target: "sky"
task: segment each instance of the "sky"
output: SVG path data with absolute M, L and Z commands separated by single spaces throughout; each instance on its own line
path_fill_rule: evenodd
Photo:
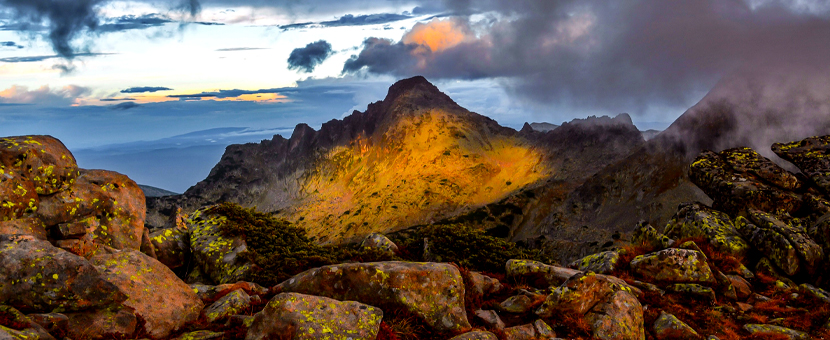
M 593 115 L 629 113 L 640 129 L 663 129 L 720 83 L 737 79 L 765 79 L 770 83 L 800 83 L 780 81 L 781 69 L 790 77 L 807 76 L 827 81 L 830 56 L 830 2 L 823 0 L 444 0 L 0 0 L 0 135 L 51 134 L 73 149 L 164 138 L 201 130 L 229 127 L 283 129 L 304 122 L 315 128 L 332 119 L 338 119 L 383 98 L 388 87 L 396 80 L 422 74 L 463 106 L 517 129 L 525 122 L 561 122 Z

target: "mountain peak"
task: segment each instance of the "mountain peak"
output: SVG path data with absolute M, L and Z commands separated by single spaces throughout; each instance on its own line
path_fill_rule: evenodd
M 422 76 L 417 76 L 410 78 L 401 80 L 397 82 L 390 87 L 386 97 L 383 102 L 389 105 L 404 100 L 412 104 L 429 106 L 444 105 L 457 105 L 451 98 L 442 92 L 435 86 Z

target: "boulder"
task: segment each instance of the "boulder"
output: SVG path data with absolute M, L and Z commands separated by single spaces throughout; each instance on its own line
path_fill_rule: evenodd
M 253 266 L 244 256 L 247 252 L 247 244 L 242 237 L 230 237 L 222 234 L 220 226 L 227 221 L 226 217 L 206 213 L 206 208 L 192 213 L 187 223 L 190 234 L 190 247 L 193 258 L 204 274 L 208 275 L 215 283 L 223 284 L 244 281 L 248 279 Z
M 822 136 L 820 137 L 811 137 L 800 141 L 787 143 L 776 143 L 772 145 L 772 151 L 782 158 L 794 164 L 819 188 L 826 194 L 830 194 L 830 136 Z
M 632 232 L 632 244 L 636 246 L 644 246 L 651 249 L 664 249 L 672 246 L 675 241 L 655 229 L 655 228 L 645 221 L 640 221 Z
M 47 241 L 37 240 L 30 236 L 8 236 L 0 236 L 0 304 L 8 304 L 24 312 L 55 311 L 80 311 L 92 308 L 115 306 L 126 300 L 127 296 L 111 283 L 96 268 L 83 258 L 53 246 Z
M 149 234 L 149 239 L 157 259 L 171 269 L 179 268 L 189 263 L 191 254 L 190 245 L 190 234 L 188 230 L 183 228 L 169 228 L 157 230 Z
M 140 249 L 145 220 L 145 197 L 137 184 L 126 176 L 115 172 L 102 170 L 81 170 L 80 175 L 70 189 L 48 196 L 42 197 L 37 213 L 47 226 L 55 226 L 63 223 L 80 222 L 86 224 L 87 232 L 97 244 L 119 249 Z
M 598 304 L 586 315 L 586 319 L 591 326 L 593 337 L 597 339 L 610 340 L 645 340 L 643 308 L 638 299 L 628 291 L 622 290 L 617 290 L 608 299 Z
M 677 239 L 704 237 L 718 252 L 729 254 L 738 258 L 743 258 L 747 253 L 749 246 L 738 231 L 730 217 L 725 213 L 710 208 L 699 202 L 681 204 L 677 212 L 668 223 L 665 230 L 666 236 Z
M 67 313 L 68 321 L 69 325 L 67 330 L 68 338 L 73 339 L 98 340 L 118 338 L 129 338 L 133 336 L 137 330 L 138 320 L 134 312 L 126 308 L 112 310 L 108 309 L 71 313 Z
M 501 319 L 496 311 L 490 310 L 484 310 L 480 309 L 475 311 L 475 317 L 480 320 L 486 325 L 491 328 L 494 328 L 502 331 L 505 327 L 505 323 Z
M 383 315 L 383 311 L 379 308 L 353 301 L 339 301 L 324 297 L 292 293 L 282 293 L 275 296 L 262 311 L 256 314 L 253 322 L 246 335 L 246 340 L 270 339 L 292 339 L 296 340 L 309 339 L 319 339 L 325 337 L 334 339 L 373 340 L 377 337 Z
M 238 314 L 249 307 L 251 303 L 251 297 L 242 289 L 237 289 L 221 298 L 206 308 L 203 312 L 207 321 L 211 323 L 223 320 L 233 315 Z
M 531 286 L 544 289 L 550 286 L 558 286 L 574 275 L 580 273 L 580 271 L 563 267 L 548 265 L 541 262 L 529 260 L 522 260 L 512 259 L 507 261 L 506 266 L 506 276 L 513 279 L 522 280 Z
M 820 246 L 813 241 L 807 233 L 806 228 L 800 225 L 793 225 L 782 221 L 770 214 L 757 210 L 752 209 L 748 210 L 749 219 L 754 223 L 750 223 L 745 219 L 739 217 L 738 222 L 740 231 L 750 243 L 767 257 L 786 274 L 790 276 L 794 275 L 803 269 L 808 273 L 815 273 L 823 259 L 823 251 Z
M 377 233 L 371 233 L 364 238 L 361 244 L 361 247 L 366 248 L 373 248 L 378 249 L 392 253 L 399 251 L 397 245 L 385 236 L 381 234 Z
M 44 224 L 38 217 L 29 217 L 27 218 L 23 218 L 6 221 L 0 221 L 0 235 L 29 235 L 41 240 L 47 240 L 48 236 L 49 236 Z
M 664 283 L 704 283 L 711 284 L 716 282 L 714 275 L 706 261 L 703 253 L 692 250 L 674 248 L 670 248 L 656 252 L 637 256 L 630 264 L 632 270 L 643 277 L 646 281 Z
M 737 275 L 726 275 L 729 280 L 731 281 L 731 285 L 734 287 L 737 298 L 742 300 L 748 298 L 752 293 L 752 288 L 751 284 L 742 277 Z
M 73 156 L 63 143 L 51 136 L 16 136 L 0 138 L 0 175 L 11 172 L 21 174 L 25 179 L 33 184 L 34 192 L 38 195 L 48 195 L 65 190 L 70 187 L 79 175 L 77 164 Z
M 336 299 L 357 301 L 384 309 L 388 308 L 405 310 L 419 317 L 438 332 L 462 332 L 471 329 L 465 312 L 464 297 L 464 284 L 460 272 L 455 266 L 441 263 L 419 263 L 392 261 L 388 262 L 358 263 L 348 263 L 326 266 L 308 270 L 293 277 L 272 288 L 273 293 L 292 292 L 322 296 Z
M 620 258 L 620 255 L 618 251 L 606 251 L 590 255 L 575 261 L 569 264 L 568 267 L 577 270 L 584 272 L 594 272 L 600 274 L 609 274 L 617 268 L 617 264 Z
M 508 328 L 504 329 L 504 334 L 506 339 L 517 340 L 534 340 L 555 339 L 556 337 L 555 333 L 543 320 L 537 320 L 532 323 Z
M 485 331 L 472 331 L 454 337 L 449 340 L 498 340 L 498 338 L 495 334 Z
M 10 306 L 0 305 L 0 326 L 4 326 L 14 330 L 18 330 L 22 332 L 20 333 L 33 335 L 23 339 L 31 338 L 36 339 L 51 340 L 55 339 L 45 328 L 28 317 L 16 309 Z
M 468 294 L 472 293 L 476 296 L 482 297 L 497 293 L 503 289 L 503 285 L 497 279 L 481 274 L 477 272 L 471 271 L 467 278 L 469 282 L 466 287 Z
M 779 326 L 774 325 L 760 324 L 747 324 L 743 326 L 746 331 L 753 335 L 758 334 L 772 334 L 780 336 L 785 336 L 792 340 L 808 340 L 812 338 L 806 333 L 799 331 Z
M 42 314 L 29 314 L 28 317 L 34 322 L 38 324 L 45 329 L 51 334 L 59 338 L 64 338 L 66 334 L 69 320 L 66 315 L 58 313 L 44 313 Z
M 5 221 L 13 220 L 34 213 L 39 205 L 39 197 L 36 192 L 34 184 L 22 176 L 19 171 L 7 170 L 0 169 L 0 200 L 0 220 Z
M 510 297 L 504 301 L 499 305 L 499 309 L 505 312 L 518 314 L 522 314 L 527 312 L 533 308 L 533 302 L 531 298 L 526 295 L 516 295 Z
M 673 284 L 666 287 L 668 291 L 691 296 L 691 297 L 710 304 L 716 302 L 716 295 L 714 290 L 710 287 L 705 286 L 697 284 L 689 283 L 676 283 L 678 284 Z
M 654 323 L 653 326 L 655 338 L 658 340 L 697 340 L 702 338 L 693 328 L 680 320 L 675 316 L 664 311 L 661 311 L 660 315 Z
M 190 287 L 204 303 L 211 303 L 236 290 L 240 289 L 249 295 L 260 296 L 268 294 L 269 290 L 255 283 L 249 282 L 238 282 L 231 284 L 226 284 L 215 286 L 200 284 L 191 284 Z
M 200 330 L 192 332 L 185 333 L 174 339 L 179 340 L 203 340 L 224 339 L 226 334 L 222 332 L 215 332 L 207 330 Z
M 553 290 L 542 305 L 535 313 L 541 317 L 546 318 L 556 315 L 568 314 L 580 316 L 584 315 L 601 302 L 606 301 L 614 292 L 622 290 L 629 291 L 630 287 L 617 283 L 608 276 L 592 273 L 580 273 L 571 277 L 560 286 Z
M 146 333 L 155 338 L 164 338 L 188 323 L 197 320 L 204 305 L 195 293 L 168 268 L 156 260 L 138 251 L 123 251 L 109 255 L 101 255 L 93 257 L 90 261 L 102 272 L 105 279 L 114 285 L 129 298 L 123 304 L 128 307 L 134 309 L 136 315 L 143 320 Z
M 787 172 L 762 156 L 747 148 L 728 149 L 718 153 L 710 151 L 703 151 L 690 166 L 689 179 L 713 200 L 713 208 L 732 214 L 737 214 L 748 208 L 783 214 L 788 213 L 794 213 L 800 209 L 803 203 L 801 196 L 793 192 L 788 188 L 783 188 L 767 183 L 767 179 L 761 176 L 769 176 L 776 178 L 778 182 L 784 183 L 791 181 Z M 758 169 L 758 171 L 740 172 L 749 168 Z

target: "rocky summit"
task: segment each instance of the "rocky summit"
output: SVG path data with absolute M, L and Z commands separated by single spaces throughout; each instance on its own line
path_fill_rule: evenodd
M 696 150 L 690 157 L 689 144 L 657 147 L 660 135 L 646 142 L 627 116 L 588 118 L 543 131 L 530 127 L 517 132 L 463 109 L 420 77 L 395 83 L 384 100 L 341 121 L 328 122 L 319 132 L 300 125 L 291 138 L 231 147 L 207 179 L 182 195 L 151 199 L 146 207 L 143 190 L 126 176 L 111 171 L 79 169 L 71 152 L 57 139 L 47 136 L 0 137 L 0 339 L 499 339 L 830 339 L 830 277 L 826 270 L 830 251 L 830 194 L 828 186 L 830 135 L 773 143 L 771 153 L 745 146 Z M 630 201 L 655 204 L 634 214 L 620 213 Z M 670 175 L 653 171 L 661 159 Z M 583 227 L 566 227 L 575 221 L 587 222 Z M 677 200 L 673 207 L 656 204 Z M 628 200 L 612 200 L 628 192 Z M 590 244 L 607 237 L 608 244 Z

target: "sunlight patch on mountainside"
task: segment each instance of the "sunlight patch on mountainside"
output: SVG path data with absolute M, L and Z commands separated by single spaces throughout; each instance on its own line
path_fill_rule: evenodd
M 309 235 L 318 237 L 321 241 L 359 237 L 373 231 L 386 231 L 436 221 L 465 209 L 490 203 L 548 176 L 550 171 L 542 162 L 542 154 L 532 148 L 520 138 L 491 134 L 484 128 L 477 128 L 469 121 L 440 110 L 432 110 L 423 114 L 407 116 L 399 120 L 383 134 L 372 139 L 357 139 L 348 146 L 335 148 L 302 179 L 304 203 L 299 209 L 282 214 L 309 231 Z

